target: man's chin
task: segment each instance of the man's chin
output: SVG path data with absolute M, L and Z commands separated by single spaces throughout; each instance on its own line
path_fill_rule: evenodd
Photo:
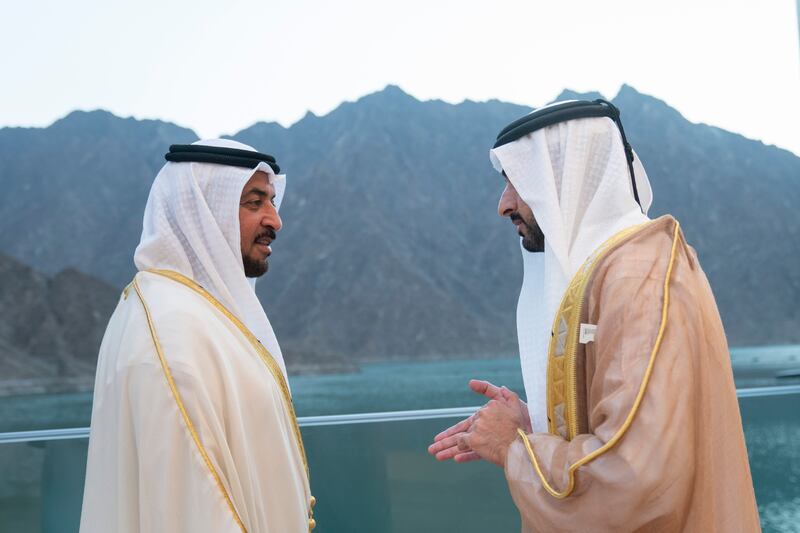
M 257 278 L 264 275 L 269 270 L 269 265 L 266 258 L 260 261 L 252 259 L 248 257 L 243 257 L 243 263 L 245 274 L 247 278 Z
M 527 251 L 531 253 L 539 253 L 544 252 L 545 246 L 545 241 L 543 235 L 523 235 L 521 243 L 523 248 Z

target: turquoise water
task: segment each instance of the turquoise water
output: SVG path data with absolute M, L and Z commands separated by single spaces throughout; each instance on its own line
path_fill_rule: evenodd
M 481 403 L 480 399 L 465 387 L 469 379 L 478 377 L 522 391 L 519 361 L 506 359 L 484 360 L 378 363 L 365 364 L 356 373 L 289 377 L 297 415 L 304 416 L 469 406 Z M 0 397 L 0 432 L 38 429 L 88 426 L 91 418 L 91 393 L 74 394 L 28 395 Z
M 455 421 L 447 419 L 303 428 L 303 434 L 309 456 L 313 490 L 318 499 L 317 518 L 323 533 L 457 531 L 465 533 L 519 531 L 519 520 L 499 469 L 480 463 L 464 465 L 439 464 L 424 451 L 434 433 Z M 522 391 L 518 360 L 483 360 L 379 363 L 364 365 L 359 373 L 294 377 L 290 380 L 299 416 L 453 407 L 481 404 L 481 399 L 465 387 L 470 378 L 481 378 Z M 77 532 L 81 501 L 87 440 L 75 440 L 0 445 L 0 532 Z M 764 531 L 781 533 L 800 530 L 800 394 L 739 399 L 751 468 Z M 0 398 L 0 431 L 87 426 L 90 420 L 91 394 L 21 396 Z M 800 367 L 800 346 L 735 349 L 732 354 L 738 388 L 798 383 L 800 378 L 775 378 L 776 371 Z
M 293 376 L 289 379 L 298 416 L 304 416 L 457 407 L 482 404 L 481 399 L 467 389 L 467 382 L 473 378 L 486 379 L 522 393 L 523 389 L 518 359 L 490 359 L 486 360 L 450 360 L 415 362 L 389 362 L 364 364 L 358 372 L 344 374 Z M 0 432 L 69 427 L 85 427 L 89 425 L 91 413 L 91 393 L 30 395 L 0 397 Z M 800 383 L 800 378 L 775 378 L 775 372 L 800 367 L 800 345 L 736 348 L 731 350 L 737 388 L 768 386 Z
M 309 459 L 313 492 L 319 501 L 316 512 L 320 532 L 329 533 L 356 533 L 452 531 L 466 533 L 519 531 L 519 520 L 500 470 L 486 463 L 454 464 L 437 462 L 427 454 L 426 447 L 433 435 L 454 420 L 444 419 L 302 428 Z M 87 440 L 72 440 L 0 445 L 0 532 L 76 533 L 80 514 Z M 797 408 L 800 394 L 769 397 L 742 398 L 740 402 L 755 489 L 764 531 L 769 533 L 796 532 L 800 519 L 800 413 Z
M 453 360 L 422 362 L 375 363 L 363 366 L 359 373 L 322 376 L 302 376 L 290 378 L 296 408 L 299 416 L 468 406 L 483 404 L 483 399 L 468 390 L 467 383 L 471 378 L 486 379 L 498 385 L 504 385 L 524 396 L 524 392 L 518 359 L 493 359 L 489 360 Z M 774 386 L 800 383 L 800 378 L 775 378 L 776 372 L 793 368 L 800 369 L 800 345 L 734 348 L 731 354 L 737 388 Z

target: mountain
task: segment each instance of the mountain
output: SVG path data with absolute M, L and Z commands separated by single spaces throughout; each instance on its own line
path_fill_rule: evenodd
M 279 129 L 270 124 L 258 124 L 234 136 L 238 140 L 256 146 L 282 149 L 280 159 L 289 170 L 287 192 L 281 211 L 284 227 L 276 242 L 270 273 L 259 292 L 286 349 L 299 352 L 356 354 L 360 357 L 480 355 L 509 354 L 515 350 L 514 308 L 521 268 L 517 238 L 495 213 L 502 182 L 487 162 L 488 149 L 501 126 L 529 109 L 497 102 L 482 104 L 467 102 L 455 106 L 438 101 L 420 102 L 393 86 L 343 106 L 325 117 L 308 116 L 290 129 Z
M 500 128 L 531 109 L 494 100 L 453 105 L 438 101 L 419 101 L 391 85 L 320 117 L 310 113 L 288 129 L 273 123 L 257 123 L 232 137 L 276 156 L 288 175 L 287 193 L 281 210 L 284 226 L 276 240 L 269 274 L 258 284 L 258 293 L 267 310 L 288 359 L 310 363 L 351 358 L 359 360 L 398 357 L 475 357 L 513 354 L 516 350 L 515 305 L 522 274 L 518 240 L 508 223 L 495 214 L 503 184 L 488 162 L 488 150 Z M 627 135 L 647 169 L 656 196 L 651 215 L 672 213 L 680 220 L 690 243 L 695 246 L 713 287 L 732 345 L 800 342 L 800 314 L 795 303 L 800 297 L 800 274 L 794 267 L 800 257 L 800 227 L 796 210 L 800 202 L 800 158 L 787 151 L 707 125 L 691 123 L 662 101 L 624 85 L 613 101 L 621 109 Z M 192 131 L 159 121 L 136 121 L 100 112 L 75 112 L 45 129 L 0 128 L 0 251 L 35 268 L 39 285 L 66 268 L 77 269 L 120 289 L 134 273 L 131 257 L 141 229 L 141 218 L 149 187 L 169 144 L 195 141 Z M 558 98 L 600 97 L 600 93 L 563 92 Z
M 115 287 L 73 269 L 67 269 L 50 278 L 7 256 L 0 254 L 0 393 L 69 390 L 77 388 L 87 390 L 91 388 L 98 349 L 109 317 L 117 303 L 119 292 Z
M 70 267 L 99 277 L 120 287 L 126 284 L 134 272 L 131 252 L 138 243 L 143 210 L 153 178 L 163 164 L 163 155 L 171 143 L 194 142 L 198 137 L 191 131 L 162 121 L 122 119 L 104 111 L 81 112 L 77 110 L 47 128 L 0 128 L 0 220 L 0 250 L 49 275 Z
M 691 123 L 661 100 L 641 94 L 631 87 L 624 85 L 613 101 L 622 111 L 626 133 L 644 163 L 652 185 L 655 199 L 651 215 L 672 214 L 680 221 L 689 243 L 695 247 L 716 297 L 731 345 L 757 345 L 800 342 L 800 310 L 796 304 L 800 295 L 800 217 L 797 212 L 800 201 L 800 159 L 790 152 L 708 125 Z

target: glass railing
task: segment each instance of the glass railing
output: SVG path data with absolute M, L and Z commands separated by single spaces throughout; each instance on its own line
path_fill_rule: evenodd
M 311 467 L 313 492 L 319 500 L 315 515 L 324 533 L 450 531 L 471 532 L 519 530 L 519 519 L 508 492 L 501 469 L 485 463 L 438 463 L 425 452 L 431 438 L 444 426 L 470 413 L 475 408 L 463 408 L 346 415 L 302 417 L 300 421 Z M 75 532 L 78 528 L 85 471 L 88 428 L 0 433 L 0 532 Z M 800 385 L 743 389 L 738 392 L 756 493 L 765 531 L 788 531 L 800 521 L 800 402 Z

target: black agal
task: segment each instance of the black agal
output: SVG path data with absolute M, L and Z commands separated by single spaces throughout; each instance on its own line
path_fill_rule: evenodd
M 267 163 L 276 174 L 280 173 L 280 168 L 273 156 L 258 152 L 231 148 L 200 145 L 187 145 L 175 144 L 170 146 L 169 151 L 165 156 L 166 160 L 172 162 L 191 162 L 210 163 L 249 168 L 254 168 L 261 162 Z

